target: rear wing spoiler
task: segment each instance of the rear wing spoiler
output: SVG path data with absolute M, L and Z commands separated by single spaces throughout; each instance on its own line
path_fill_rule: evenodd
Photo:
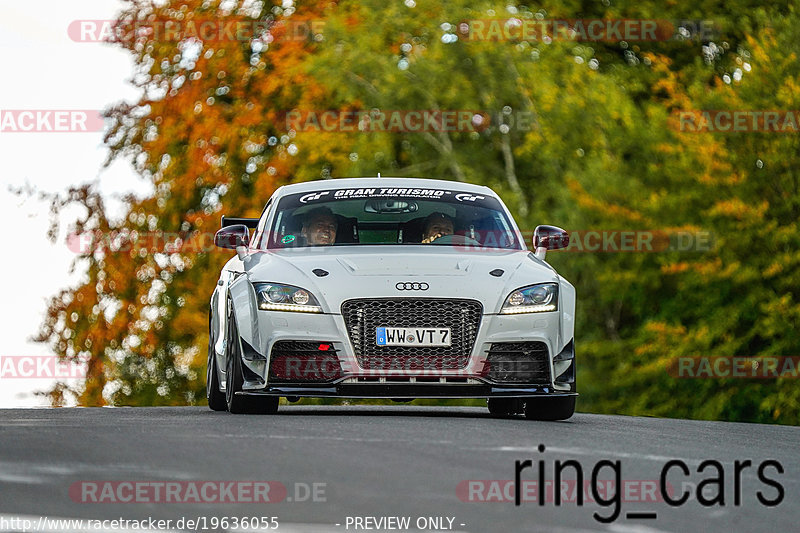
M 242 218 L 228 217 L 222 214 L 221 221 L 221 228 L 223 228 L 234 225 L 244 225 L 251 229 L 256 229 L 259 219 L 257 218 Z

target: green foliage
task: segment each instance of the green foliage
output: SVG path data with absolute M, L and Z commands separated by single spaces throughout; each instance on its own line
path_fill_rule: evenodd
M 795 167 L 798 135 L 769 133 L 690 133 L 679 131 L 675 111 L 705 109 L 784 110 L 800 109 L 800 17 L 791 5 L 738 2 L 670 6 L 660 2 L 612 3 L 564 1 L 543 10 L 486 2 L 418 2 L 416 7 L 373 0 L 303 7 L 290 14 L 268 5 L 259 12 L 223 11 L 215 3 L 181 0 L 156 9 L 159 16 L 174 17 L 177 13 L 325 21 L 322 38 L 299 41 L 279 38 L 256 53 L 250 42 L 204 43 L 197 61 L 185 62 L 178 42 L 125 43 L 141 72 L 142 101 L 112 110 L 118 126 L 107 138 L 113 156 L 135 155 L 139 172 L 155 186 L 153 198 L 131 199 L 128 218 L 110 222 L 96 193 L 73 193 L 72 201 L 93 206 L 78 228 L 213 232 L 220 213 L 256 216 L 271 192 L 282 183 L 332 176 L 383 175 L 436 177 L 485 184 L 500 192 L 524 230 L 546 222 L 574 230 L 701 230 L 713 233 L 715 247 L 707 252 L 595 253 L 550 252 L 547 259 L 578 288 L 577 341 L 581 411 L 798 424 L 799 391 L 791 379 L 674 379 L 666 368 L 681 356 L 792 355 L 800 354 L 800 231 L 800 183 Z M 91 355 L 90 378 L 80 397 L 82 404 L 172 404 L 202 401 L 208 299 L 226 255 L 222 252 L 125 256 L 86 254 L 87 282 L 56 297 L 40 336 L 64 356 Z M 711 19 L 721 34 L 712 42 L 527 42 L 454 39 L 462 20 L 510 17 Z M 287 131 L 281 114 L 291 110 L 475 110 L 489 113 L 493 122 L 477 131 L 391 132 Z M 135 2 L 125 16 L 140 17 L 150 8 Z M 154 87 L 161 87 L 165 95 L 149 97 Z M 520 128 L 519 117 L 531 117 L 528 125 Z

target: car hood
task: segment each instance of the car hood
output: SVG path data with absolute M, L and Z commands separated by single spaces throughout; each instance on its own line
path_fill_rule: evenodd
M 469 298 L 481 301 L 486 313 L 497 313 L 507 295 L 516 288 L 536 283 L 558 281 L 558 275 L 549 265 L 537 259 L 527 250 L 469 251 L 449 247 L 413 246 L 362 246 L 356 247 L 323 247 L 262 252 L 252 255 L 246 267 L 250 282 L 273 282 L 290 284 L 310 290 L 319 300 L 325 312 L 338 313 L 342 302 L 354 298 L 401 297 L 448 298 Z M 423 282 L 427 284 L 427 290 L 398 290 L 398 283 Z

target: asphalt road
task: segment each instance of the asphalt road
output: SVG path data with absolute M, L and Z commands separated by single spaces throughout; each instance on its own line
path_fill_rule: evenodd
M 221 517 L 278 517 L 278 531 L 319 533 L 353 531 L 576 532 L 798 531 L 800 520 L 800 428 L 776 426 L 578 414 L 567 422 L 533 422 L 520 418 L 496 419 L 480 408 L 440 408 L 400 405 L 387 407 L 285 406 L 274 416 L 236 416 L 200 408 L 155 408 L 0 410 L 0 531 L 22 531 L 21 522 L 11 523 L 12 518 L 154 519 L 173 520 L 170 530 L 180 518 L 202 519 L 208 529 Z M 555 461 L 577 460 L 587 481 L 600 460 L 619 461 L 619 467 L 601 467 L 596 477 L 607 483 L 619 470 L 622 486 L 600 484 L 608 504 L 570 501 L 558 505 L 523 494 L 520 507 L 513 503 L 515 461 L 531 459 L 534 466 L 521 471 L 521 480 L 529 490 L 543 460 L 546 480 L 552 479 Z M 242 483 L 272 481 L 267 497 L 280 502 L 246 503 L 252 492 L 234 493 L 235 503 L 198 503 L 189 486 L 202 487 L 202 481 Z M 662 469 L 670 459 L 683 459 L 691 473 L 686 477 L 677 466 L 667 478 L 679 496 L 685 488 L 693 494 L 685 504 L 672 508 L 661 500 L 656 486 Z M 692 486 L 720 474 L 723 478 L 724 504 L 701 505 Z M 183 481 L 169 502 L 143 482 Z M 754 464 L 740 472 L 742 500 L 735 506 L 735 461 L 747 459 Z M 620 516 L 610 524 L 601 523 L 592 515 L 610 516 L 618 507 Z M 718 460 L 723 470 L 712 467 L 696 472 L 703 460 Z M 403 530 L 397 521 L 378 521 L 389 517 L 408 517 L 410 526 Z M 769 483 L 758 478 L 758 465 L 772 459 L 781 465 L 766 465 L 762 473 Z M 769 508 L 756 498 L 759 491 L 766 502 L 776 504 L 780 488 L 782 502 Z M 152 492 L 134 494 L 123 481 Z M 718 492 L 717 486 L 706 486 L 707 498 Z M 655 519 L 631 513 L 656 513 Z

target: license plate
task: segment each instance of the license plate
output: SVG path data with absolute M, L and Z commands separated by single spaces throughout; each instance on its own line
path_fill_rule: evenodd
M 451 346 L 451 328 L 428 328 L 378 327 L 376 330 L 376 341 L 378 346 Z

